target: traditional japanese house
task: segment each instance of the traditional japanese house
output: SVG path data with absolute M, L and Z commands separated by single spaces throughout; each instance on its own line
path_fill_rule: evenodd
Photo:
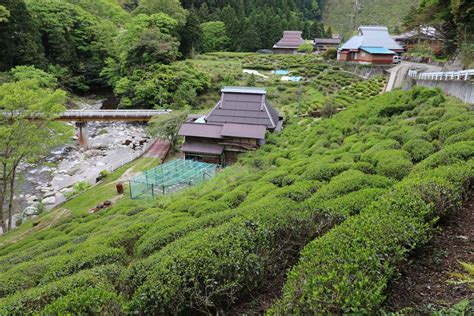
M 336 49 L 338 48 L 341 42 L 341 38 L 315 38 L 314 41 L 314 46 L 316 51 L 325 51 L 331 48 Z
M 265 135 L 267 131 L 276 131 L 281 130 L 283 122 L 282 118 L 276 110 L 268 102 L 265 89 L 241 87 L 225 87 L 221 92 L 221 98 L 214 108 L 206 116 L 196 117 L 189 117 L 182 125 L 178 134 L 185 137 L 185 141 L 182 147 L 186 159 L 190 159 L 223 165 L 228 165 L 235 162 L 239 153 L 255 150 L 265 142 Z
M 296 54 L 298 49 L 304 42 L 301 31 L 284 31 L 283 36 L 273 47 L 273 52 L 276 54 Z
M 431 48 L 434 54 L 442 54 L 443 44 L 441 38 L 441 36 L 438 31 L 432 27 L 420 27 L 420 28 L 401 34 L 392 36 L 393 39 L 406 50 L 412 49 L 415 45 L 423 45 Z
M 338 61 L 349 61 L 365 63 L 380 64 L 391 64 L 393 60 L 393 55 L 398 55 L 404 52 L 404 49 L 389 35 L 387 27 L 381 26 L 360 26 L 358 30 L 358 34 L 347 41 L 338 50 Z

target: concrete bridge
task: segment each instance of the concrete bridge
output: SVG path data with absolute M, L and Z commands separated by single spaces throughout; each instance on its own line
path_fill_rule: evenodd
M 91 121 L 112 121 L 135 122 L 144 122 L 149 121 L 153 116 L 166 114 L 171 112 L 171 110 L 67 110 L 55 120 L 60 121 L 74 121 L 79 130 L 78 131 L 79 141 L 80 145 L 86 148 L 88 147 L 88 142 L 87 123 Z

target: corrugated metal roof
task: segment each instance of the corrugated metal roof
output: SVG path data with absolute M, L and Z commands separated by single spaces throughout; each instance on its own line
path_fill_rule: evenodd
M 280 40 L 280 41 L 276 43 L 273 47 L 274 48 L 298 48 L 302 43 L 303 45 L 304 41 L 302 37 L 302 32 L 300 31 L 284 31 L 283 36 Z
M 249 138 L 256 139 L 265 139 L 266 127 L 262 125 L 237 124 L 236 124 L 228 123 L 223 126 L 221 134 L 222 136 L 229 137 Z
M 190 123 L 185 122 L 182 125 L 177 135 L 183 136 L 202 137 L 206 138 L 210 138 L 221 139 L 222 137 L 221 135 L 222 125 L 204 124 L 194 123 Z
M 358 49 L 362 46 L 369 47 L 383 47 L 389 50 L 402 50 L 403 48 L 389 35 L 387 27 L 379 26 L 360 26 L 358 31 L 358 35 L 354 36 L 345 43 L 344 43 L 340 49 Z
M 219 155 L 223 153 L 224 147 L 225 146 L 217 144 L 199 143 L 185 142 L 182 147 L 182 151 L 184 152 L 191 153 L 199 153 L 208 154 Z
M 396 54 L 396 53 L 383 47 L 371 47 L 361 46 L 360 49 L 365 51 L 371 54 L 389 54 L 393 55 Z

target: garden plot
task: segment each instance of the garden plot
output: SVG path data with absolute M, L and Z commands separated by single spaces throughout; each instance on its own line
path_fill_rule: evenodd
M 170 162 L 144 172 L 130 181 L 130 194 L 132 199 L 147 197 L 154 197 L 161 194 L 167 194 L 175 192 L 203 181 L 211 178 L 216 174 L 217 165 L 189 160 L 180 159 Z

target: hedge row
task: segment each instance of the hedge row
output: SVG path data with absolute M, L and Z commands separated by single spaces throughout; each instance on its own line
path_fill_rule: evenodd
M 462 204 L 463 198 L 469 191 L 474 175 L 474 159 L 457 164 L 453 164 L 414 174 L 398 184 L 378 202 L 363 210 L 360 215 L 351 218 L 324 236 L 315 240 L 303 249 L 299 263 L 289 273 L 282 299 L 273 306 L 269 314 L 285 314 L 374 313 L 379 309 L 385 298 L 384 292 L 398 265 L 402 263 L 408 252 L 429 240 L 432 228 L 438 218 L 449 212 L 454 211 Z M 474 158 L 474 143 L 470 143 L 471 153 L 464 159 Z
M 298 260 L 300 249 L 338 224 L 355 216 L 385 194 L 408 173 L 423 172 L 445 165 L 465 161 L 472 151 L 469 142 L 454 143 L 453 139 L 470 129 L 449 129 L 449 125 L 458 122 L 468 122 L 472 117 L 463 104 L 444 99 L 439 91 L 419 88 L 409 92 L 398 91 L 380 96 L 350 108 L 331 119 L 289 118 L 284 131 L 270 135 L 267 144 L 259 150 L 242 156 L 238 163 L 220 173 L 213 179 L 182 192 L 152 201 L 126 202 L 94 215 L 69 216 L 48 229 L 0 249 L 0 292 L 4 298 L 0 300 L 0 307 L 10 310 L 22 305 L 21 312 L 66 313 L 149 313 L 185 313 L 226 311 L 237 302 L 245 301 L 270 278 L 280 276 Z M 82 283 L 67 281 L 74 277 L 116 262 L 114 278 L 91 286 L 91 290 L 83 290 Z M 418 151 L 416 140 L 421 140 L 434 152 Z M 35 301 L 34 292 L 44 288 L 43 300 Z M 63 290 L 57 292 L 52 284 L 64 284 Z

